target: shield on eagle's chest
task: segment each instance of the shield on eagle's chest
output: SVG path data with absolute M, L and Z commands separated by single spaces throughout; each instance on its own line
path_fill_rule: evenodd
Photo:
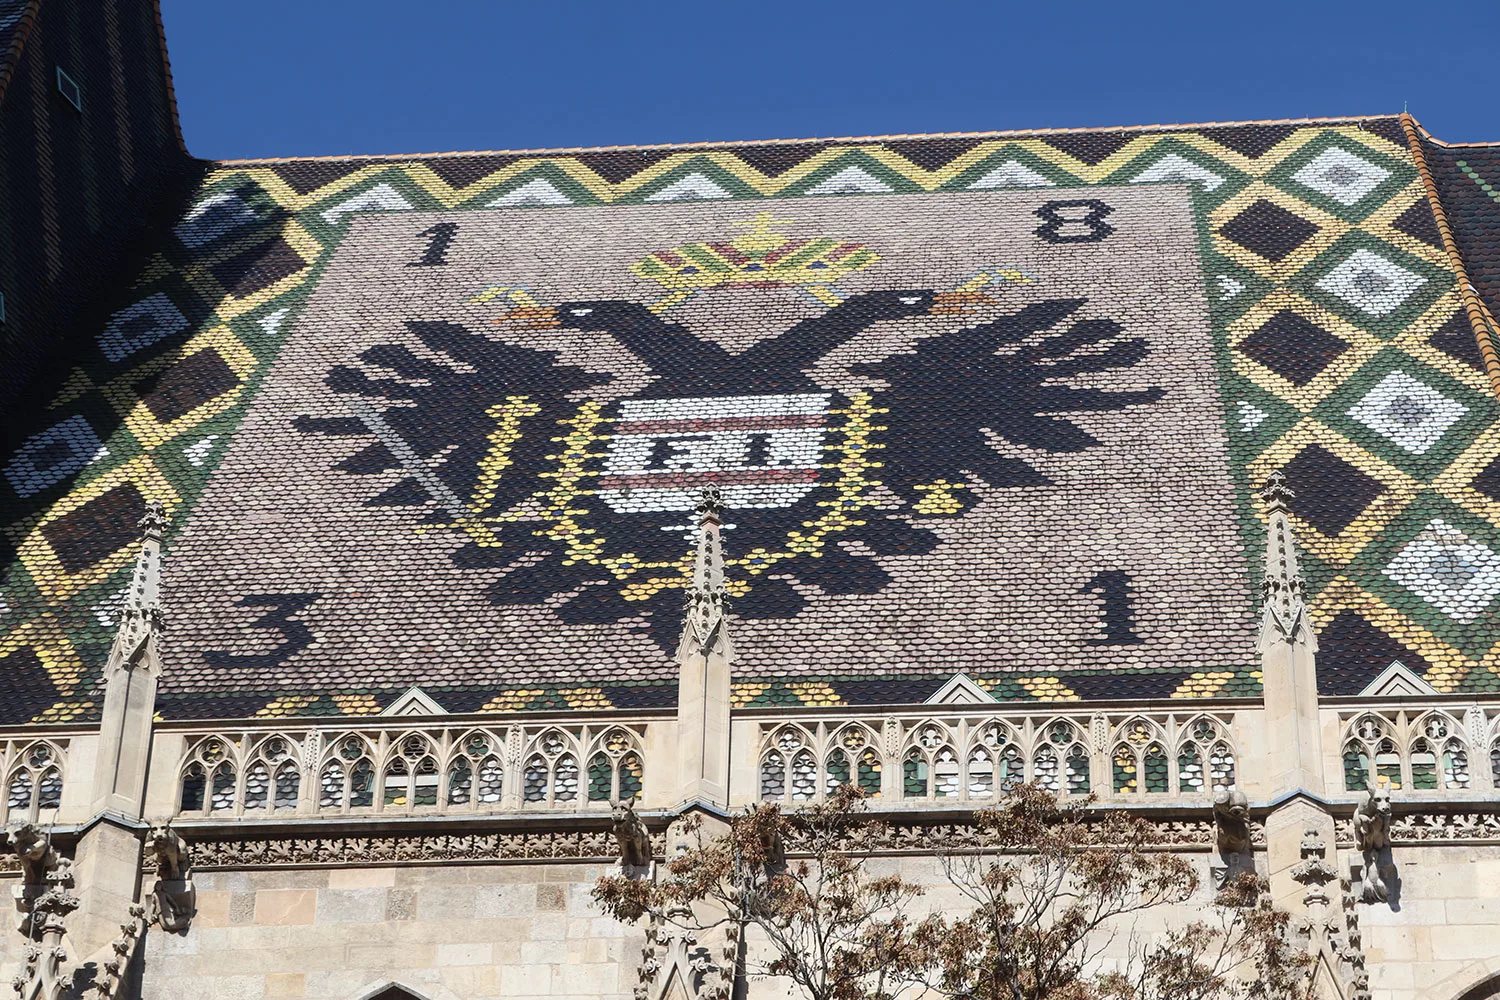
M 822 465 L 830 398 L 828 393 L 625 400 L 620 403 L 616 426 L 608 446 L 597 494 L 614 510 L 623 514 L 691 510 L 700 487 L 713 482 L 721 488 L 725 504 L 732 509 L 788 507 L 816 487 Z

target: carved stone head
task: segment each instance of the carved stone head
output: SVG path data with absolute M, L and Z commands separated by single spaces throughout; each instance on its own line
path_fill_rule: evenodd
M 1362 811 L 1372 818 L 1382 820 L 1388 823 L 1392 814 L 1392 806 L 1389 786 L 1381 784 L 1368 791 L 1366 796 L 1360 807 Z
M 172 829 L 167 821 L 158 821 L 152 825 L 148 832 L 145 842 L 146 848 L 156 860 L 158 876 L 165 878 L 181 878 L 183 870 L 186 866 L 186 845 L 181 836 Z
M 31 861 L 40 861 L 46 854 L 48 845 L 45 835 L 35 824 L 26 823 L 7 831 L 7 848 L 18 857 Z
M 1379 785 L 1367 791 L 1365 797 L 1361 800 L 1354 817 L 1354 829 L 1358 846 L 1365 852 L 1382 850 L 1388 846 L 1392 812 L 1389 786 Z M 1377 877 L 1373 882 L 1366 879 L 1366 901 L 1385 900 L 1383 885 Z
M 23 885 L 34 888 L 46 886 L 48 872 L 54 872 L 67 861 L 59 856 L 53 848 L 48 835 L 34 824 L 24 823 L 7 831 L 6 845 L 17 859 L 21 868 Z
M 1215 791 L 1213 810 L 1216 846 L 1220 853 L 1233 864 L 1235 858 L 1248 857 L 1251 852 L 1251 833 L 1249 823 L 1249 804 L 1246 795 L 1241 791 L 1221 787 Z
M 1216 790 L 1214 800 L 1214 813 L 1219 820 L 1242 824 L 1249 821 L 1249 805 L 1247 797 L 1241 790 L 1220 787 Z

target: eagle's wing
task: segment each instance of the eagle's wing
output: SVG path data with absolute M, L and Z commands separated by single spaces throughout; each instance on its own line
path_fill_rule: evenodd
M 380 344 L 361 353 L 361 361 L 390 375 L 373 376 L 353 366 L 335 366 L 325 380 L 331 389 L 352 399 L 355 413 L 376 414 L 373 419 L 299 417 L 294 424 L 303 431 L 340 435 L 375 434 L 378 439 L 337 465 L 342 470 L 366 476 L 408 466 L 413 458 L 425 466 L 368 501 L 369 505 L 422 505 L 444 490 L 477 513 L 479 508 L 502 512 L 536 488 L 532 477 L 524 474 L 487 481 L 485 497 L 473 493 L 502 407 L 510 406 L 523 431 L 511 447 L 508 464 L 522 470 L 536 469 L 550 448 L 556 424 L 570 408 L 566 393 L 599 383 L 600 377 L 575 366 L 557 364 L 556 353 L 502 343 L 448 322 L 412 322 L 407 326 L 422 344 L 449 362 L 420 356 L 403 344 Z M 405 461 L 396 453 L 410 449 Z
M 988 322 L 919 341 L 911 352 L 856 367 L 859 372 L 883 378 L 891 387 L 878 395 L 889 446 L 882 455 L 886 483 L 912 501 L 921 497 L 914 487 L 938 482 L 961 483 L 969 473 L 996 487 L 1046 483 L 1046 477 L 1026 462 L 999 454 L 990 444 L 986 432 L 1035 450 L 1072 453 L 1100 443 L 1066 415 L 1071 413 L 1115 410 L 1160 399 L 1164 390 L 1110 391 L 1067 384 L 1072 376 L 1134 366 L 1149 351 L 1144 339 L 1123 337 L 1120 325 L 1111 320 L 1084 320 L 1056 329 L 1085 303 L 1080 299 L 1058 299 L 1032 304 L 1015 313 Z

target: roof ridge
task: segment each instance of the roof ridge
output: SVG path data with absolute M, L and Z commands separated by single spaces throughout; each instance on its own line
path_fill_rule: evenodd
M 1440 193 L 1426 160 L 1418 133 L 1421 127 L 1414 117 L 1404 113 L 1400 120 L 1408 139 L 1409 149 L 1427 197 L 1444 250 L 1459 280 L 1461 300 L 1475 336 L 1486 373 L 1490 378 L 1492 392 L 1500 397 L 1500 357 L 1483 317 L 1484 305 L 1469 277 L 1463 257 L 1451 228 Z
M 1400 114 L 1382 114 L 1231 121 L 1053 128 L 883 134 L 879 135 L 781 138 L 741 140 L 708 140 L 670 143 L 476 150 L 460 150 L 420 153 L 369 154 L 363 153 L 211 160 L 217 166 L 248 166 L 300 162 L 330 162 L 360 160 L 375 162 L 474 156 L 519 155 L 548 155 L 665 150 L 687 150 L 824 143 L 880 142 L 922 139 L 1016 137 L 1093 133 L 1141 132 L 1146 133 L 1257 125 L 1354 123 L 1381 120 L 1399 120 Z
M 1404 112 L 1398 117 L 1404 120 L 1409 119 L 1412 124 L 1420 133 L 1422 140 L 1447 149 L 1456 149 L 1480 147 L 1500 147 L 1500 141 L 1461 142 L 1457 143 L 1445 141 L 1437 138 L 1421 124 L 1419 120 L 1408 112 Z
M 186 144 L 181 125 L 180 115 L 170 63 L 160 0 L 152 0 L 152 4 L 162 63 L 162 70 L 173 131 L 180 151 L 186 155 L 191 156 Z
M 1459 149 L 1493 147 L 1500 147 L 1500 141 L 1451 143 L 1436 138 L 1419 125 L 1424 140 L 1447 149 Z

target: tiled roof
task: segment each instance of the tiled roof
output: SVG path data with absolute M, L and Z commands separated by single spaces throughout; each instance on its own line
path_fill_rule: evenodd
M 0 0 L 0 103 L 3 99 L 39 16 L 43 0 Z M 185 153 L 177 112 L 170 69 L 167 63 L 165 38 L 162 24 L 159 0 L 152 0 L 149 10 L 154 24 L 157 43 L 160 47 L 162 80 L 167 92 L 166 108 L 171 117 L 171 127 L 177 146 Z
M 1251 489 L 1278 468 L 1290 479 L 1327 691 L 1354 691 L 1398 658 L 1442 691 L 1495 689 L 1500 598 L 1500 431 L 1457 276 L 1401 119 L 1332 121 L 221 164 L 103 330 L 39 432 L 4 466 L 0 508 L 16 553 L 3 584 L 0 660 L 27 678 L 0 717 L 64 721 L 92 715 L 113 602 L 129 572 L 134 517 L 149 496 L 169 506 L 167 660 L 159 708 L 168 718 L 373 713 L 414 683 L 451 711 L 667 706 L 676 698 L 671 646 L 680 620 L 688 545 L 684 504 L 699 481 L 720 481 L 730 507 L 725 538 L 736 621 L 736 704 L 871 704 L 921 701 L 960 669 L 1001 699 L 1219 698 L 1256 692 L 1254 569 L 1264 529 Z M 1457 215 L 1459 244 L 1480 230 Z
M 4 91 L 17 63 L 35 17 L 39 0 L 0 0 L 0 100 L 3 100 Z
M 1486 309 L 1480 323 L 1488 325 L 1493 342 L 1500 346 L 1500 327 L 1495 324 L 1494 317 L 1500 310 L 1500 144 L 1470 145 L 1450 145 L 1429 141 L 1424 143 L 1424 157 L 1430 167 L 1446 218 L 1454 237 L 1466 271 Z

